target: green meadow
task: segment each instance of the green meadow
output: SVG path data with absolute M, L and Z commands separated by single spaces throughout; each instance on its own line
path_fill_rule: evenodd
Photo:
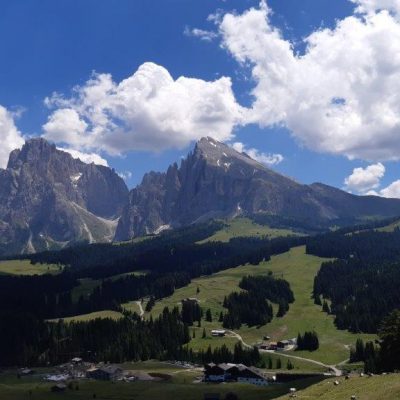
M 59 273 L 62 269 L 60 266 L 52 264 L 31 264 L 30 260 L 7 260 L 5 261 L 0 261 L 0 274 L 21 275 L 36 275 L 51 274 L 55 274 Z
M 264 225 L 260 225 L 247 218 L 236 218 L 230 221 L 226 221 L 226 226 L 212 235 L 208 238 L 201 241 L 198 243 L 205 243 L 203 242 L 213 241 L 228 242 L 231 238 L 244 237 L 264 237 L 273 238 L 292 235 L 299 235 L 291 230 L 287 229 L 270 228 L 269 226 Z
M 270 336 L 274 341 L 296 337 L 299 332 L 314 330 L 318 333 L 320 342 L 320 349 L 314 352 L 292 352 L 293 355 L 321 362 L 328 365 L 334 365 L 345 361 L 349 355 L 349 346 L 355 343 L 357 338 L 361 337 L 365 340 L 375 338 L 371 335 L 356 335 L 347 331 L 339 330 L 334 326 L 334 317 L 322 312 L 321 307 L 314 304 L 312 297 L 313 281 L 324 259 L 305 254 L 305 247 L 296 247 L 286 253 L 272 257 L 271 261 L 262 263 L 257 266 L 247 265 L 222 271 L 210 276 L 204 276 L 194 280 L 188 286 L 176 290 L 172 296 L 157 302 L 151 313 L 154 316 L 158 315 L 165 306 L 171 307 L 179 306 L 182 299 L 189 297 L 196 297 L 204 309 L 211 309 L 213 317 L 213 323 L 204 322 L 201 328 L 197 328 L 196 337 L 191 343 L 194 349 L 203 348 L 209 344 L 221 345 L 225 340 L 232 347 L 232 338 L 211 338 L 204 342 L 201 336 L 202 330 L 205 326 L 207 331 L 222 326 L 218 321 L 219 312 L 224 311 L 222 305 L 224 297 L 233 291 L 239 291 L 238 283 L 244 275 L 265 275 L 271 270 L 275 276 L 286 279 L 290 284 L 295 296 L 295 302 L 291 304 L 289 312 L 282 318 L 274 318 L 272 322 L 260 328 L 243 326 L 240 330 L 236 331 L 246 343 L 252 345 L 261 342 L 265 335 Z

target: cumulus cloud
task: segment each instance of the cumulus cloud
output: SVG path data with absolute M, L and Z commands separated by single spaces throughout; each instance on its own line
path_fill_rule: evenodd
M 208 30 L 205 30 L 197 28 L 189 28 L 187 25 L 184 30 L 184 35 L 190 37 L 195 37 L 200 39 L 201 40 L 205 41 L 210 42 L 217 38 L 219 36 L 216 32 Z
M 19 131 L 15 125 L 14 120 L 13 114 L 4 107 L 0 105 L 0 139 L 1 143 L 0 150 L 0 168 L 6 168 L 8 161 L 10 152 L 15 149 L 20 148 L 24 144 L 24 140 L 22 135 Z
M 400 198 L 400 180 L 396 180 L 386 187 L 382 189 L 378 189 L 381 185 L 381 179 L 384 177 L 386 170 L 383 164 L 377 163 L 364 168 L 355 168 L 352 174 L 346 178 L 344 182 L 345 186 L 345 189 L 352 193 L 364 195 L 370 195 L 388 198 Z
M 357 5 L 356 11 L 360 13 L 370 13 L 382 10 L 390 10 L 391 12 L 398 13 L 400 12 L 400 0 L 350 0 Z
M 198 79 L 183 77 L 174 80 L 166 69 L 153 63 L 144 63 L 133 75 L 118 83 L 108 74 L 94 74 L 92 78 L 83 85 L 75 88 L 70 98 L 56 93 L 45 101 L 48 106 L 54 109 L 47 122 L 43 127 L 44 137 L 57 143 L 64 143 L 70 148 L 86 152 L 96 152 L 103 151 L 111 155 L 119 155 L 132 150 L 143 150 L 160 151 L 170 148 L 183 148 L 193 141 L 205 136 L 212 136 L 216 139 L 224 141 L 232 138 L 233 127 L 241 121 L 242 109 L 235 100 L 230 78 L 224 77 L 210 82 Z
M 383 189 L 380 191 L 380 195 L 387 198 L 400 198 L 400 180 L 396 180 L 387 187 Z
M 261 152 L 254 148 L 247 148 L 242 142 L 236 142 L 231 145 L 235 150 L 241 153 L 245 153 L 255 160 L 263 164 L 270 165 L 276 165 L 282 162 L 285 158 L 280 154 L 270 154 Z
M 99 165 L 108 166 L 108 161 L 103 158 L 99 155 L 95 153 L 84 153 L 77 150 L 66 148 L 58 147 L 58 151 L 59 150 L 69 153 L 72 157 L 76 159 L 80 159 L 83 162 L 88 164 L 93 163 Z
M 252 92 L 254 101 L 250 109 L 246 110 L 245 123 L 256 123 L 264 127 L 279 125 L 287 127 L 298 140 L 312 150 L 374 161 L 395 160 L 400 159 L 400 24 L 394 12 L 398 9 L 398 1 L 378 0 L 357 0 L 357 13 L 337 22 L 333 29 L 319 29 L 305 38 L 306 50 L 300 55 L 292 43 L 284 38 L 282 32 L 270 22 L 270 9 L 265 1 L 261 1 L 260 7 L 250 9 L 241 14 L 228 13 L 223 16 L 219 26 L 223 46 L 240 64 L 250 68 L 254 84 Z M 384 6 L 390 9 L 380 11 Z
M 382 163 L 378 163 L 369 166 L 365 168 L 355 168 L 352 174 L 346 178 L 344 182 L 346 190 L 357 193 L 362 194 L 379 194 L 373 190 L 379 188 L 381 179 L 385 176 L 385 167 Z

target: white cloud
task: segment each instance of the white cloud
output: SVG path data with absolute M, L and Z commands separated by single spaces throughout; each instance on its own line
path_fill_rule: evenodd
M 79 151 L 73 149 L 58 147 L 58 151 L 59 150 L 69 153 L 73 158 L 78 159 L 79 159 L 83 162 L 88 164 L 93 163 L 99 165 L 108 166 L 108 161 L 103 158 L 97 154 L 93 153 L 83 153 Z
M 385 166 L 378 162 L 377 164 L 371 165 L 365 168 L 355 168 L 350 176 L 345 179 L 345 189 L 353 193 L 364 195 L 378 196 L 388 198 L 400 198 L 400 180 L 396 180 L 386 187 L 380 190 L 381 180 L 385 174 Z
M 350 0 L 358 6 L 356 11 L 362 13 L 372 13 L 381 10 L 389 10 L 392 12 L 396 13 L 400 12 L 400 0 Z
M 24 144 L 24 140 L 22 135 L 15 126 L 13 114 L 4 107 L 0 105 L 0 140 L 1 144 L 0 149 L 0 168 L 6 168 L 8 161 L 10 152 L 15 149 L 20 148 Z
M 247 110 L 245 121 L 267 127 L 279 124 L 287 127 L 299 141 L 314 151 L 345 155 L 350 158 L 359 158 L 374 161 L 395 160 L 400 159 L 400 24 L 396 16 L 387 11 L 373 12 L 377 5 L 384 5 L 392 10 L 397 9 L 398 1 L 360 1 L 358 12 L 369 12 L 369 14 L 356 14 L 339 21 L 333 29 L 320 29 L 305 38 L 306 48 L 304 54 L 298 54 L 291 42 L 285 39 L 280 31 L 272 25 L 269 19 L 270 10 L 264 0 L 258 8 L 252 8 L 240 15 L 229 13 L 223 16 L 218 28 L 223 39 L 223 45 L 241 65 L 250 66 L 255 86 L 252 92 L 254 100 L 251 108 Z
M 346 178 L 344 182 L 346 190 L 351 192 L 355 192 L 361 194 L 370 194 L 379 195 L 372 189 L 376 189 L 379 187 L 381 179 L 385 176 L 385 167 L 382 163 L 378 163 L 369 166 L 365 168 L 355 168 L 352 174 Z
M 123 171 L 125 172 L 118 172 L 118 174 L 121 178 L 125 180 L 129 180 L 132 176 L 132 172 L 128 171 Z
M 145 63 L 131 76 L 119 83 L 114 82 L 110 74 L 96 74 L 84 85 L 75 88 L 72 97 L 68 98 L 56 93 L 46 100 L 46 104 L 55 109 L 43 127 L 44 137 L 57 143 L 64 143 L 70 148 L 86 152 L 96 152 L 103 151 L 111 155 L 119 155 L 132 150 L 144 150 L 159 151 L 171 148 L 183 148 L 191 142 L 205 136 L 212 136 L 218 140 L 224 141 L 232 138 L 233 127 L 241 121 L 242 108 L 238 105 L 232 91 L 230 78 L 224 77 L 211 82 L 198 79 L 183 77 L 174 80 L 166 69 L 153 63 Z
M 210 42 L 217 38 L 218 34 L 216 32 L 197 28 L 189 28 L 187 25 L 184 30 L 184 35 L 190 37 L 195 37 L 201 39 L 201 40 Z
M 242 142 L 236 142 L 231 145 L 235 150 L 241 153 L 245 153 L 255 160 L 263 164 L 270 165 L 276 165 L 282 162 L 285 158 L 280 154 L 270 154 L 261 152 L 254 148 L 247 148 Z
M 400 180 L 397 180 L 392 183 L 387 187 L 383 189 L 380 191 L 380 195 L 387 198 L 400 198 Z
M 46 132 L 45 137 L 49 138 L 53 141 L 59 143 L 76 143 L 80 145 L 85 145 L 85 133 L 88 127 L 88 124 L 80 118 L 80 116 L 76 110 L 69 108 L 56 109 L 53 114 L 51 114 L 47 122 L 43 127 L 44 131 Z

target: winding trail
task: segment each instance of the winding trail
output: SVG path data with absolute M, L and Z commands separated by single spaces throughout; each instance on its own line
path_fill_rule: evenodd
M 144 310 L 142 306 L 142 302 L 140 301 L 136 301 L 136 303 L 138 306 L 140 311 L 139 316 L 143 319 L 144 314 Z
M 318 361 L 302 357 L 296 356 L 282 352 L 277 353 L 277 352 L 269 350 L 264 350 L 260 349 L 258 350 L 262 353 L 278 354 L 280 356 L 288 358 L 295 359 L 311 363 L 325 368 L 329 370 L 337 377 L 342 376 L 342 371 L 336 367 L 346 363 L 349 360 L 347 359 L 336 365 L 328 365 Z M 243 340 L 242 336 L 237 333 L 233 331 L 227 330 L 230 336 L 238 339 L 242 344 L 246 348 L 251 348 L 254 346 L 249 345 Z

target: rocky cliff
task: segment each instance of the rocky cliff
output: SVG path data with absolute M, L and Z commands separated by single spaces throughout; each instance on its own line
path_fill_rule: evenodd
M 110 168 L 93 164 L 86 164 L 67 153 L 59 150 L 53 145 L 42 139 L 28 140 L 21 150 L 14 150 L 10 155 L 7 169 L 0 171 L 0 254 L 14 254 L 62 247 L 69 244 L 81 241 L 109 241 L 113 238 L 119 217 L 128 199 L 128 190 L 123 180 Z

